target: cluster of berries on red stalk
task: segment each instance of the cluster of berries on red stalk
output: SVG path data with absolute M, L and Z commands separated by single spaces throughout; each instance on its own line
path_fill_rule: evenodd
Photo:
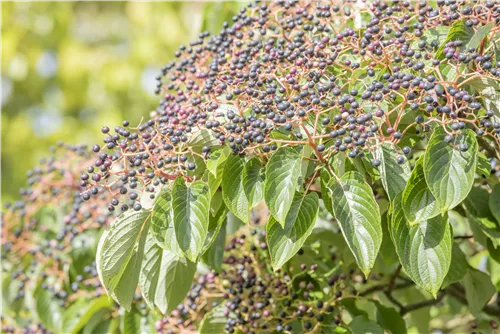
M 10 302 L 9 308 L 16 310 L 21 309 L 28 301 L 28 295 L 38 296 L 43 293 L 61 309 L 68 308 L 81 298 L 95 298 L 106 294 L 98 278 L 94 256 L 95 250 L 95 243 L 103 227 L 110 223 L 113 217 L 104 204 L 110 200 L 110 193 L 104 192 L 88 201 L 82 199 L 81 194 L 85 189 L 79 185 L 80 167 L 92 165 L 90 150 L 81 144 L 76 146 L 60 144 L 52 148 L 53 154 L 50 158 L 41 158 L 40 165 L 27 172 L 27 187 L 20 190 L 21 200 L 12 203 L 6 203 L 1 219 L 2 236 L 2 268 L 5 290 L 4 301 Z M 28 333 L 46 333 L 50 332 L 34 318 L 26 317 L 23 332 Z M 2 332 L 14 333 L 16 329 L 2 320 Z M 135 302 L 143 304 L 139 295 Z
M 370 155 L 379 144 L 390 143 L 398 153 L 397 162 L 404 163 L 432 126 L 443 126 L 449 133 L 448 140 L 465 128 L 472 129 L 487 142 L 499 147 L 500 125 L 492 110 L 486 109 L 481 94 L 473 94 L 466 84 L 479 77 L 498 81 L 500 70 L 494 56 L 494 49 L 483 45 L 467 46 L 458 39 L 447 42 L 440 51 L 440 44 L 447 35 L 435 37 L 426 31 L 463 24 L 473 32 L 488 24 L 498 23 L 500 19 L 500 6 L 494 1 L 479 2 L 439 1 L 434 7 L 424 1 L 410 2 L 360 1 L 337 3 L 302 1 L 278 1 L 248 4 L 233 17 L 233 24 L 226 23 L 218 35 L 203 32 L 188 46 L 181 46 L 175 55 L 178 59 L 165 66 L 158 78 L 158 92 L 163 99 L 151 117 L 132 129 L 127 121 L 113 130 L 103 126 L 104 146 L 95 145 L 96 161 L 81 177 L 81 185 L 89 190 L 83 195 L 86 200 L 100 193 L 101 188 L 108 188 L 114 196 L 109 205 L 109 211 L 142 210 L 140 199 L 143 193 L 153 196 L 155 186 L 181 176 L 189 180 L 200 178 L 200 166 L 212 151 L 224 145 L 230 146 L 233 154 L 266 156 L 280 146 L 308 145 L 314 149 L 314 161 L 326 164 L 333 155 L 343 151 L 351 159 L 368 157 L 376 168 L 381 162 Z M 349 26 L 360 14 L 370 17 L 363 27 Z M 460 149 L 465 152 L 469 147 L 461 145 Z
M 231 238 L 225 247 L 224 259 L 220 274 L 212 271 L 198 277 L 197 282 L 192 286 L 184 303 L 180 305 L 171 314 L 156 322 L 156 329 L 162 333 L 176 333 L 185 330 L 195 330 L 207 312 L 216 308 L 222 314 L 226 322 L 223 328 L 228 332 L 256 333 L 260 331 L 283 332 L 308 332 L 314 330 L 321 332 L 321 326 L 335 326 L 342 325 L 341 311 L 345 306 L 341 301 L 352 297 L 356 292 L 355 287 L 363 286 L 362 273 L 352 270 L 347 274 L 339 267 L 325 278 L 316 265 L 308 266 L 301 262 L 304 250 L 300 250 L 296 263 L 275 272 L 270 266 L 270 258 L 265 246 L 265 234 L 257 226 L 241 230 L 239 236 Z M 327 262 L 336 263 L 336 258 L 333 252 Z

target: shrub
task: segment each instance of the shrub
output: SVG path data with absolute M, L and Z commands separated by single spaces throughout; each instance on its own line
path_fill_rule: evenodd
M 22 227 L 19 235 L 29 233 L 46 213 L 38 213 L 58 199 L 39 197 L 39 192 L 58 190 L 58 196 L 69 202 L 61 241 L 105 225 L 116 216 L 99 238 L 93 275 L 98 275 L 104 291 L 128 312 L 120 316 L 125 326 L 140 326 L 141 314 L 160 331 L 199 330 L 203 333 L 275 331 L 280 332 L 406 332 L 408 326 L 426 333 L 430 326 L 415 315 L 433 305 L 447 305 L 455 311 L 437 311 L 444 321 L 469 312 L 478 319 L 457 326 L 456 331 L 497 324 L 492 318 L 500 316 L 497 300 L 500 234 L 500 189 L 496 162 L 500 155 L 500 124 L 498 47 L 500 6 L 494 2 L 356 2 L 336 3 L 281 1 L 249 4 L 218 35 L 200 34 L 198 40 L 179 48 L 176 61 L 165 66 L 157 80 L 162 100 L 149 119 L 134 128 L 126 121 L 113 129 L 103 127 L 104 145 L 94 144 L 95 158 L 60 159 L 68 176 L 57 189 L 40 182 L 12 214 L 5 214 L 6 221 L 34 221 Z M 72 256 L 68 276 L 73 283 L 71 268 L 79 261 Z M 49 329 L 56 321 L 40 321 Z M 50 161 L 48 174 L 58 172 Z M 445 323 L 432 323 L 437 328 L 446 329 Z M 77 183 L 72 179 L 84 167 Z M 80 190 L 82 198 L 68 195 Z M 151 310 L 146 312 L 141 297 Z

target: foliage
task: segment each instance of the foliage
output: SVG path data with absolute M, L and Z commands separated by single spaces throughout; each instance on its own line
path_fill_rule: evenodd
M 157 91 L 163 98 L 152 116 L 134 128 L 127 120 L 113 129 L 103 126 L 104 145 L 94 144 L 91 158 L 83 148 L 70 148 L 83 158 L 49 160 L 47 169 L 34 174 L 24 200 L 5 214 L 6 227 L 30 235 L 42 221 L 44 226 L 56 225 L 62 215 L 67 225 L 94 224 L 107 226 L 100 236 L 91 273 L 99 293 L 105 292 L 127 312 L 104 316 L 95 326 L 107 326 L 107 332 L 147 331 L 154 321 L 156 331 L 245 332 L 344 332 L 361 333 L 449 331 L 496 328 L 500 311 L 496 294 L 500 287 L 497 248 L 500 244 L 499 195 L 500 122 L 497 105 L 500 73 L 497 50 L 500 7 L 494 2 L 455 3 L 443 2 L 308 3 L 284 1 L 248 4 L 215 36 L 203 31 L 195 41 L 174 53 L 178 60 L 163 66 Z M 42 325 L 56 332 L 66 325 L 81 324 L 61 308 L 69 303 L 52 304 L 46 290 L 35 287 L 29 298 L 24 298 L 25 285 L 13 299 L 35 303 L 20 309 L 32 311 Z M 62 213 L 47 207 L 43 194 L 54 192 L 53 183 L 62 172 L 64 183 L 54 188 L 80 192 Z M 23 263 L 9 258 L 14 278 L 23 280 Z M 59 276 L 72 278 L 73 260 L 57 259 L 58 267 L 71 269 Z M 72 228 L 65 228 L 59 240 L 77 235 Z M 115 306 L 98 304 L 92 311 L 115 310 Z M 10 239 L 2 244 L 9 249 L 20 244 Z M 120 329 L 102 323 L 120 321 Z M 12 309 L 9 316 L 19 316 L 19 309 Z M 18 227 L 17 219 L 30 225 Z M 69 198 L 57 189 L 57 197 Z

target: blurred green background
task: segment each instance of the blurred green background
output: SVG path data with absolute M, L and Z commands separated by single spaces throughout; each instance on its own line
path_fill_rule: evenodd
M 246 2 L 225 1 L 213 2 L 180 1 L 176 2 L 1 2 L 1 88 L 1 159 L 2 203 L 18 199 L 19 188 L 25 185 L 27 171 L 36 165 L 40 157 L 48 155 L 50 147 L 61 141 L 72 144 L 85 144 L 101 143 L 102 137 L 99 130 L 103 125 L 116 126 L 126 119 L 135 124 L 157 106 L 159 99 L 154 93 L 157 76 L 162 66 L 172 60 L 175 51 L 181 43 L 187 45 L 202 31 L 219 32 L 225 19 L 229 21 Z

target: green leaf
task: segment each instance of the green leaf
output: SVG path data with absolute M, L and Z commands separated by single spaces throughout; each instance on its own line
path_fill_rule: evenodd
M 267 225 L 267 231 L 266 235 L 274 271 L 278 269 L 297 253 L 313 230 L 315 222 L 319 209 L 319 199 L 316 193 L 303 194 L 296 191 L 291 208 L 286 217 L 284 228 L 272 215 Z
M 214 215 L 210 214 L 209 220 L 209 224 L 207 236 L 202 250 L 202 254 L 206 252 L 211 246 L 215 241 L 224 224 L 227 220 L 227 209 L 225 205 L 221 205 L 218 210 Z
M 146 210 L 151 210 L 154 206 L 156 199 L 160 193 L 161 193 L 163 188 L 163 184 L 156 185 L 158 186 L 151 185 L 148 187 L 149 189 L 148 191 L 144 191 L 140 197 L 140 203 L 143 209 Z
M 229 148 L 225 147 L 223 148 L 225 149 L 220 149 L 210 153 L 210 157 L 207 159 L 206 164 L 207 168 L 211 174 L 212 174 L 216 177 L 217 177 L 221 176 L 225 163 L 230 155 Z
M 411 173 L 410 166 L 406 158 L 403 164 L 398 164 L 396 159 L 399 154 L 395 146 L 385 143 L 376 148 L 374 154 L 376 159 L 380 159 L 381 163 L 378 169 L 383 186 L 390 200 L 394 199 L 399 194 L 404 190 Z
M 472 233 L 475 242 L 483 246 L 486 246 L 488 237 L 485 234 L 480 227 L 479 224 L 473 221 L 474 219 L 468 213 L 466 219 L 464 216 L 464 218 L 469 224 L 470 230 Z
M 438 202 L 443 213 L 453 208 L 465 199 L 470 191 L 473 185 L 476 168 L 478 145 L 473 131 L 469 129 L 463 130 L 461 133 L 453 135 L 453 141 L 447 144 L 444 139 L 447 133 L 441 128 L 437 128 L 430 139 L 424 157 L 424 172 L 428 187 Z M 468 145 L 468 151 L 462 152 L 458 147 L 463 144 Z
M 446 81 L 453 81 L 457 80 L 457 77 L 462 75 L 466 73 L 467 69 L 466 65 L 464 64 L 457 66 L 444 62 L 439 67 L 441 74 Z
M 466 46 L 466 49 L 470 48 L 474 48 L 475 49 L 480 46 L 481 41 L 486 37 L 492 28 L 494 24 L 493 22 L 489 22 L 489 23 L 479 28 L 474 34 Z
M 216 215 L 222 207 L 226 209 L 227 209 L 225 205 L 224 201 L 222 197 L 222 193 L 221 191 L 219 192 L 215 192 L 215 193 L 212 197 L 210 203 L 210 214 L 212 215 Z
M 330 160 L 330 165 L 332 168 L 335 174 L 340 177 L 346 172 L 346 156 L 344 152 L 336 152 L 338 153 L 334 154 Z
M 43 325 L 48 329 L 55 332 L 60 332 L 62 323 L 62 316 L 63 310 L 48 289 L 43 289 L 39 284 L 34 292 L 34 296 L 36 304 L 35 306 L 38 318 Z
M 452 237 L 450 225 L 447 216 L 438 216 L 422 222 L 410 227 L 406 220 L 404 213 L 401 207 L 401 198 L 399 195 L 391 204 L 389 224 L 390 222 L 389 230 L 399 258 L 402 265 L 405 271 L 408 275 L 416 284 L 429 292 L 435 297 L 441 286 L 450 266 L 452 253 Z
M 354 159 L 361 163 L 363 167 L 362 169 L 370 176 L 371 182 L 372 184 L 381 180 L 380 175 L 378 168 L 372 165 L 372 158 L 367 156 L 369 155 L 365 155 L 361 158 L 357 159 Z
M 98 270 L 102 284 L 109 293 L 113 292 L 119 283 L 129 263 L 137 252 L 137 247 L 140 242 L 142 235 L 147 232 L 151 211 L 131 211 L 118 216 L 116 220 L 112 223 L 109 230 L 101 236 L 96 257 L 98 262 Z
M 487 96 L 494 94 L 500 90 L 499 83 L 500 85 L 500 79 L 499 79 L 488 77 L 476 76 L 478 77 L 475 77 L 469 81 L 467 81 L 467 84 L 474 88 L 476 90 L 483 95 L 489 95 Z
M 376 315 L 377 319 L 377 323 L 381 325 L 384 329 L 394 334 L 404 334 L 407 332 L 405 320 L 401 316 L 394 308 L 390 308 L 385 306 L 378 302 L 374 302 L 377 308 L 377 313 Z
M 341 325 L 338 325 L 334 326 L 331 332 L 335 334 L 349 334 L 352 332 L 349 329 Z M 322 327 L 326 326 L 327 325 L 323 325 Z
M 487 239 L 487 248 L 490 258 L 494 259 L 496 262 L 500 264 L 500 247 L 496 248 L 494 246 L 491 240 L 489 239 Z
M 185 256 L 191 261 L 195 262 L 200 254 L 207 234 L 209 222 L 210 198 L 208 185 L 202 181 L 196 181 L 187 186 L 181 176 L 174 181 L 172 196 L 172 204 L 174 228 L 178 243 Z
M 398 258 L 393 244 L 390 235 L 389 228 L 389 224 L 387 214 L 383 214 L 381 221 L 383 233 L 383 239 L 380 250 L 380 253 L 384 262 L 387 267 L 394 263 L 398 261 Z
M 224 314 L 226 308 L 223 303 L 218 305 L 205 315 L 200 325 L 199 330 L 200 334 L 205 334 L 224 333 L 226 325 L 229 317 Z M 228 315 L 232 318 L 232 314 Z
M 141 333 L 141 321 L 142 317 L 140 313 L 138 311 L 134 305 L 130 312 L 126 312 L 122 315 L 121 319 L 120 328 L 120 332 L 123 334 L 132 334 Z
M 439 46 L 443 44 L 447 37 L 449 33 L 451 28 L 448 26 L 436 26 L 438 27 L 427 29 L 425 30 L 423 36 L 424 36 L 426 40 L 428 45 L 429 45 L 434 42 Z M 419 44 L 417 40 L 415 44 Z
M 2 295 L 2 300 L 3 314 L 18 313 L 21 308 L 23 307 L 24 301 L 23 299 L 15 299 L 19 291 L 19 284 L 18 280 L 12 278 L 13 276 L 13 272 L 9 272 L 8 274 L 2 274 L 1 281 L 2 286 L 1 297 Z
M 384 331 L 377 323 L 373 322 L 363 315 L 361 315 L 354 317 L 354 318 L 349 324 L 349 328 L 353 334 L 382 334 L 385 332 Z
M 491 298 L 495 294 L 496 290 L 492 283 L 490 278 L 487 274 L 477 270 L 470 268 L 465 275 L 462 282 L 464 286 L 465 290 L 466 299 L 468 304 L 468 309 L 473 315 L 477 315 L 486 304 Z
M 217 192 L 222 182 L 222 174 L 220 173 L 216 176 L 209 172 L 206 172 L 204 178 L 203 177 L 204 181 L 206 178 L 210 191 L 210 196 L 213 197 Z
M 330 173 L 328 172 L 326 168 L 322 168 L 320 174 L 321 195 L 324 205 L 328 212 L 332 213 L 333 211 L 331 194 L 328 188 L 328 185 L 330 181 L 331 177 Z
M 500 224 L 495 219 L 489 207 L 490 196 L 487 190 L 479 187 L 473 187 L 469 195 L 464 202 L 470 222 L 476 226 L 492 241 L 495 248 L 500 246 Z
M 489 207 L 491 212 L 495 218 L 498 223 L 500 223 L 500 184 L 496 184 L 492 189 L 491 195 L 489 197 Z
M 363 273 L 367 276 L 374 264 L 381 245 L 383 236 L 380 213 L 371 188 L 360 174 L 356 172 L 347 172 L 337 181 L 332 178 L 328 186 L 332 203 L 333 212 L 331 212 L 338 221 L 342 232 L 346 241 Z
M 449 270 L 443 282 L 442 287 L 443 289 L 451 284 L 461 280 L 465 275 L 469 266 L 464 253 L 462 251 L 457 243 L 453 243 L 452 252 L 452 258 Z
M 213 134 L 210 130 L 202 129 L 195 132 L 193 130 L 193 135 L 188 141 L 189 147 L 194 151 L 200 153 L 202 150 L 203 146 L 208 146 L 212 149 L 216 149 L 221 147 L 220 142 Z
M 440 208 L 435 198 L 429 189 L 426 182 L 424 173 L 423 162 L 423 156 L 417 162 L 413 171 L 404 190 L 402 199 L 403 203 L 403 209 L 406 217 L 411 225 L 418 222 L 427 220 L 436 216 L 440 213 Z
M 113 305 L 107 296 L 103 296 L 93 299 L 77 299 L 68 309 L 64 311 L 63 318 L 63 323 L 62 332 L 67 333 L 78 333 L 96 313 L 102 310 L 109 311 L 112 309 Z
M 190 288 L 196 269 L 196 263 L 192 262 L 184 257 L 180 257 L 170 251 L 160 248 L 156 243 L 153 237 L 149 235 L 146 241 L 144 256 L 139 281 L 139 286 L 142 292 L 143 297 L 151 308 L 157 307 L 163 314 L 167 314 L 181 303 L 186 296 Z
M 224 223 L 220 231 L 216 234 L 214 239 L 207 251 L 203 253 L 202 258 L 203 262 L 209 266 L 217 272 L 221 272 L 222 265 L 226 239 L 226 233 L 225 218 L 223 221 Z
M 245 165 L 243 169 L 242 176 L 242 181 L 245 195 L 248 200 L 249 204 L 249 210 L 256 206 L 259 202 L 263 200 L 263 189 L 265 177 L 264 172 L 265 171 L 258 157 L 254 157 L 248 161 Z
M 228 209 L 238 218 L 246 223 L 249 223 L 250 207 L 248 199 L 246 196 L 242 177 L 245 164 L 245 159 L 235 155 L 233 155 L 228 158 L 224 168 L 222 182 L 222 193 L 224 201 Z
M 301 155 L 295 148 L 287 147 L 283 147 L 274 153 L 267 164 L 266 173 L 266 177 L 264 195 L 266 203 L 271 213 L 278 222 L 284 227 L 287 215 L 291 207 L 298 181 L 301 174 Z
M 172 207 L 171 209 L 172 201 L 170 188 L 160 194 L 157 199 L 152 211 L 151 220 L 151 225 L 150 227 L 153 235 L 157 241 L 161 244 L 165 245 L 165 235 L 169 225 L 172 223 Z
M 119 333 L 120 328 L 119 330 L 121 319 L 119 318 L 110 318 L 105 321 L 101 322 L 95 326 L 93 330 L 89 332 L 85 332 L 89 334 L 102 333 Z
M 500 246 L 500 225 L 496 222 L 488 217 L 478 217 L 470 215 L 468 217 L 471 222 L 475 224 L 492 242 L 495 248 Z
M 101 232 L 99 228 L 92 228 L 79 233 L 76 236 L 71 242 L 71 249 L 70 256 L 72 260 L 71 264 L 71 268 L 78 274 L 84 274 L 84 268 L 89 264 L 95 259 L 95 253 Z
M 83 328 L 81 332 L 82 334 L 105 333 L 112 332 L 107 330 L 110 325 L 111 320 L 109 317 L 111 311 L 107 309 L 100 309 L 85 323 Z M 119 320 L 116 317 L 115 320 Z
M 228 235 L 234 234 L 237 231 L 246 224 L 242 221 L 240 219 L 230 212 L 228 212 L 227 217 L 227 221 L 226 230 Z
M 468 196 L 464 202 L 466 208 L 468 212 L 475 217 L 483 217 L 488 218 L 491 220 L 495 220 L 490 210 L 489 201 L 490 195 L 486 189 L 479 186 L 474 186 L 471 190 Z
M 487 268 L 489 275 L 490 273 L 492 283 L 495 287 L 498 293 L 499 290 L 500 292 L 500 263 L 490 257 L 487 262 Z
M 341 306 L 353 317 L 355 317 L 361 315 L 367 317 L 368 317 L 368 312 L 359 308 L 356 302 L 356 300 L 352 299 L 342 299 L 341 302 Z
M 299 184 L 313 174 L 317 165 L 316 162 L 311 160 L 311 157 L 313 157 L 315 153 L 314 154 L 314 149 L 310 146 L 307 145 L 302 147 L 301 154 L 301 174 L 299 178 Z
M 223 149 L 217 150 L 211 153 L 209 158 L 206 163 L 207 168 L 209 172 L 205 174 L 207 174 L 207 182 L 209 186 L 212 198 L 218 190 L 220 185 L 221 185 L 224 167 L 229 156 L 230 155 L 228 146 Z
M 151 228 L 152 234 L 158 243 L 160 247 L 164 248 L 173 252 L 179 256 L 183 256 L 183 250 L 181 249 L 177 240 L 173 219 L 172 200 L 171 189 L 167 189 L 159 195 L 157 199 L 152 211 L 151 220 Z
M 482 152 L 478 152 L 478 156 L 477 167 L 476 173 L 485 177 L 488 177 L 491 173 L 492 168 L 490 162 L 487 158 Z
M 143 260 L 139 280 L 139 287 L 142 293 L 142 295 L 147 304 L 153 309 L 155 308 L 155 301 L 156 289 L 158 284 L 161 267 L 161 263 L 163 251 L 156 243 L 153 236 L 151 234 L 147 236 Z
M 43 231 L 43 234 L 50 234 L 52 235 L 60 230 L 64 223 L 62 216 L 62 212 L 58 209 L 51 205 L 44 205 L 35 213 L 33 218 L 37 220 L 38 224 L 41 228 L 40 231 Z
M 111 297 L 121 306 L 126 310 L 130 311 L 135 294 L 139 278 L 144 251 L 144 247 L 148 230 L 149 224 L 145 226 L 145 230 L 141 234 L 140 239 L 136 248 L 126 267 L 115 288 L 110 293 Z
M 478 91 L 483 100 L 485 108 L 493 113 L 494 117 L 492 118 L 497 121 L 500 121 L 500 80 L 480 76 L 482 77 L 477 77 L 467 82 L 467 84 L 473 88 Z
M 186 175 L 191 177 L 195 179 L 199 179 L 203 177 L 204 173 L 207 171 L 205 161 L 199 154 L 189 153 L 187 154 L 186 155 L 187 159 L 186 163 L 194 163 L 195 165 L 195 169 L 193 170 L 188 170 L 186 171 Z
M 465 46 L 472 37 L 474 33 L 474 30 L 466 25 L 464 20 L 460 20 L 453 23 L 446 39 L 441 45 L 436 53 L 436 58 L 441 60 L 444 56 L 443 51 L 447 42 L 461 40 Z

